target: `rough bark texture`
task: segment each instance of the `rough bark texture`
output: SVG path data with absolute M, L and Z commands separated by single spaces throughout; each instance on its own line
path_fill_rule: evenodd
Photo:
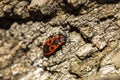
M 1 0 L 0 3 L 0 80 L 120 80 L 120 0 Z M 48 58 L 43 55 L 43 45 L 46 40 L 52 35 L 56 35 L 58 34 L 63 34 L 67 35 L 67 40 L 65 44 L 54 54 Z

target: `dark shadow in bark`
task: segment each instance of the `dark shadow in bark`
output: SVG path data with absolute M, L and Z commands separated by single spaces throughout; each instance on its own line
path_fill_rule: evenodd
M 120 2 L 120 0 L 96 0 L 98 4 L 116 4 Z

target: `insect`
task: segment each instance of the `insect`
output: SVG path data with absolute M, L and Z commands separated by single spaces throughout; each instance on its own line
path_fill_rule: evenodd
M 66 36 L 64 35 L 58 35 L 51 37 L 47 40 L 45 42 L 43 48 L 44 56 L 48 57 L 49 56 L 50 56 L 55 53 L 59 48 L 60 50 L 60 48 L 66 41 Z

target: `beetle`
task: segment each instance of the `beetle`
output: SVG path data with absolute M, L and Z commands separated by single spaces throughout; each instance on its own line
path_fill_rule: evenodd
M 48 57 L 49 56 L 50 56 L 55 53 L 59 48 L 60 50 L 60 48 L 66 41 L 66 36 L 64 35 L 58 35 L 50 37 L 48 40 L 46 40 L 43 46 L 43 52 L 44 56 Z

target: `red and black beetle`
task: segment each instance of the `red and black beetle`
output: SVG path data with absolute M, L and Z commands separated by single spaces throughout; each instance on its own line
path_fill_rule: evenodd
M 47 40 L 45 42 L 43 48 L 43 52 L 44 56 L 48 57 L 49 56 L 55 53 L 66 41 L 66 36 L 62 35 L 57 35 L 52 37 L 51 37 Z

